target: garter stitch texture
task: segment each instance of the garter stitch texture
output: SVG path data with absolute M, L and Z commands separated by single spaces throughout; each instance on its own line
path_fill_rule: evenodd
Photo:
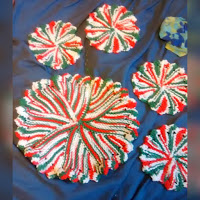
M 96 12 L 90 13 L 89 17 L 87 21 L 88 25 L 85 30 L 86 36 L 90 41 L 90 45 L 95 47 L 96 49 L 104 51 L 108 53 L 118 53 L 122 51 L 127 51 L 134 47 L 136 43 L 139 39 L 139 34 L 140 30 L 135 24 L 137 20 L 133 14 L 133 13 L 129 11 L 123 6 L 112 5 L 104 4 L 103 6 L 98 8 Z
M 26 157 L 31 157 L 31 162 L 36 165 L 38 172 L 45 173 L 48 178 L 53 178 L 57 176 L 61 179 L 69 179 L 74 182 L 79 181 L 86 184 L 89 180 L 99 181 L 100 174 L 107 174 L 110 169 L 117 169 L 120 163 L 124 163 L 128 158 L 127 154 L 133 149 L 132 141 L 138 136 L 137 130 L 139 126 L 137 119 L 136 101 L 128 96 L 128 89 L 122 88 L 119 82 L 114 83 L 111 79 L 103 80 L 99 77 L 92 79 L 89 76 L 83 77 L 77 74 L 73 76 L 69 74 L 60 75 L 54 76 L 51 80 L 45 79 L 33 83 L 32 88 L 25 91 L 25 96 L 20 101 L 20 106 L 16 108 L 18 116 L 15 120 L 18 127 L 15 134 L 19 138 L 18 147 L 23 150 Z
M 187 128 L 180 128 L 173 124 L 171 125 L 164 125 L 160 128 L 151 131 L 150 135 L 145 137 L 144 144 L 140 148 L 140 159 L 142 163 L 142 170 L 146 173 L 150 175 L 153 181 L 159 181 L 169 190 L 173 190 L 177 191 L 183 188 L 183 187 L 187 187 L 187 167 L 188 163 L 187 158 L 188 154 L 187 147 Z
M 142 101 L 148 103 L 152 110 L 156 111 L 159 115 L 165 114 L 169 114 L 173 115 L 183 110 L 185 105 L 187 105 L 187 76 L 184 69 L 180 67 L 174 63 L 170 64 L 166 59 L 162 61 L 156 61 L 153 63 L 147 62 L 142 66 L 140 67 L 138 72 L 134 73 L 132 77 L 133 91 L 138 97 Z
M 82 45 L 81 38 L 75 35 L 77 28 L 74 26 L 69 22 L 65 23 L 60 20 L 58 21 L 53 21 L 48 24 L 41 26 L 36 28 L 34 32 L 29 35 L 28 38 L 29 47 L 39 62 L 56 70 L 65 68 L 69 65 L 73 65 L 80 56 L 81 51 L 83 47 Z

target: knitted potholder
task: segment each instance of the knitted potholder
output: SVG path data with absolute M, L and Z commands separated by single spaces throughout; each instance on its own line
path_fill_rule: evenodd
M 131 141 L 135 139 L 138 134 L 136 129 L 140 126 L 137 118 L 136 101 L 128 96 L 128 92 L 126 88 L 121 88 L 121 84 L 117 82 L 114 83 L 111 79 L 103 80 L 99 76 L 92 80 L 90 76 L 82 77 L 77 74 L 73 76 L 69 74 L 65 74 L 61 76 L 54 76 L 51 80 L 45 79 L 33 83 L 32 89 L 25 91 L 25 97 L 20 100 L 20 106 L 16 108 L 18 116 L 15 120 L 18 127 L 15 133 L 19 139 L 18 146 L 24 153 L 25 157 L 31 157 L 31 161 L 37 168 L 39 172 L 46 174 L 48 178 L 53 178 L 57 176 L 61 179 L 69 179 L 74 182 L 79 181 L 86 184 L 89 180 L 98 181 L 100 174 L 107 174 L 110 169 L 117 169 L 120 163 L 124 163 L 127 159 L 127 155 L 133 148 Z
M 187 53 L 187 30 L 187 22 L 184 18 L 180 17 L 166 17 L 161 26 L 159 35 L 161 39 L 167 41 L 166 48 L 167 49 L 171 51 L 181 57 L 181 56 L 185 56 Z
M 98 8 L 96 12 L 90 13 L 89 17 L 87 21 L 88 25 L 85 30 L 86 36 L 90 41 L 90 45 L 93 46 L 99 50 L 102 50 L 108 53 L 118 53 L 122 51 L 127 51 L 134 47 L 136 43 L 139 38 L 139 34 L 140 30 L 135 24 L 137 20 L 133 14 L 133 13 L 129 11 L 123 6 L 112 5 L 104 4 L 103 6 Z
M 174 63 L 170 64 L 166 59 L 162 61 L 156 61 L 153 63 L 147 62 L 142 66 L 140 67 L 138 72 L 134 73 L 132 77 L 133 91 L 138 97 L 142 101 L 148 103 L 152 110 L 156 111 L 159 115 L 165 114 L 169 114 L 173 115 L 183 110 L 184 106 L 187 105 L 187 76 L 184 69 L 180 67 Z
M 187 167 L 188 163 L 187 158 L 188 153 L 187 150 L 187 128 L 180 128 L 173 124 L 171 125 L 164 125 L 160 128 L 151 131 L 150 135 L 145 137 L 144 144 L 140 148 L 140 159 L 142 163 L 142 170 L 146 173 L 150 175 L 153 181 L 159 181 L 169 190 L 174 190 L 178 191 L 184 187 L 187 187 Z
M 34 32 L 29 35 L 28 38 L 29 47 L 39 62 L 56 70 L 65 68 L 69 65 L 73 65 L 80 56 L 81 51 L 83 47 L 82 45 L 81 38 L 75 35 L 77 28 L 74 26 L 69 22 L 65 23 L 59 20 L 60 21 L 53 21 L 48 24 L 41 26 L 36 28 Z

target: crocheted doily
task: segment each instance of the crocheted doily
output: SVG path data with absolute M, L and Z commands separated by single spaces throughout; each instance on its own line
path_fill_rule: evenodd
M 180 128 L 173 124 L 171 125 L 164 125 L 160 128 L 151 131 L 150 135 L 145 137 L 144 144 L 140 148 L 140 157 L 142 164 L 142 170 L 151 176 L 153 181 L 159 181 L 169 190 L 174 190 L 178 191 L 184 187 L 187 187 L 187 167 L 188 163 L 187 158 L 187 128 Z
M 185 105 L 187 105 L 187 76 L 184 69 L 179 67 L 178 65 L 174 63 L 170 64 L 166 59 L 162 61 L 156 61 L 153 63 L 147 62 L 142 66 L 140 67 L 138 72 L 134 73 L 132 78 L 133 88 L 133 92 L 137 95 L 140 100 L 149 104 L 151 109 L 155 111 L 161 115 L 164 114 L 169 114 L 173 115 L 183 110 Z
M 119 82 L 114 82 L 110 79 L 104 81 L 98 77 L 92 80 L 90 76 L 82 77 L 77 74 L 72 77 L 69 73 L 62 76 L 55 76 L 50 80 L 44 79 L 33 83 L 32 89 L 25 91 L 25 97 L 20 100 L 20 106 L 16 108 L 19 115 L 15 120 L 18 127 L 15 133 L 19 139 L 18 146 L 21 150 L 24 150 L 24 155 L 31 158 L 32 163 L 36 166 L 39 172 L 46 174 L 48 178 L 53 178 L 57 176 L 61 179 L 69 179 L 74 182 L 79 181 L 86 184 L 89 180 L 98 181 L 100 174 L 107 174 L 110 169 L 117 169 L 120 163 L 124 163 L 128 158 L 127 153 L 133 150 L 133 146 L 131 141 L 135 139 L 138 134 L 136 129 L 140 126 L 137 118 L 136 101 L 128 96 L 128 90 L 122 87 Z
M 69 22 L 65 23 L 59 20 L 60 21 L 53 21 L 48 24 L 41 26 L 36 28 L 34 32 L 29 35 L 28 38 L 29 47 L 39 62 L 56 70 L 65 68 L 69 65 L 73 65 L 80 56 L 81 51 L 83 47 L 82 45 L 81 38 L 75 35 L 77 28 L 70 23 Z
M 98 8 L 96 12 L 90 13 L 89 17 L 87 21 L 88 25 L 85 30 L 86 36 L 90 41 L 90 45 L 93 46 L 99 50 L 102 50 L 108 53 L 118 53 L 122 51 L 127 51 L 134 47 L 136 43 L 139 38 L 139 34 L 140 30 L 135 24 L 137 20 L 133 14 L 133 13 L 129 11 L 123 6 L 112 5 L 104 4 L 103 6 Z

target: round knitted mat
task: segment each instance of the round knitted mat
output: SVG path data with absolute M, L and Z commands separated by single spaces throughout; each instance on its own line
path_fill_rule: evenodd
M 60 20 L 58 21 L 53 21 L 48 24 L 38 27 L 36 27 L 35 31 L 28 36 L 28 39 L 29 47 L 39 62 L 56 70 L 65 68 L 69 65 L 73 65 L 80 56 L 81 51 L 83 47 L 82 45 L 81 38 L 75 35 L 77 28 L 74 26 L 69 22 L 65 23 Z
M 162 61 L 156 61 L 153 63 L 147 62 L 142 66 L 140 67 L 138 72 L 134 73 L 132 77 L 133 91 L 138 97 L 140 100 L 148 104 L 152 110 L 156 111 L 157 113 L 161 115 L 165 114 L 169 114 L 173 115 L 183 110 L 187 103 L 187 75 L 185 72 L 185 70 L 174 63 L 170 64 L 166 59 Z
M 128 89 L 122 88 L 120 82 L 114 82 L 110 79 L 104 80 L 99 77 L 92 79 L 89 76 L 83 77 L 77 74 L 73 76 L 69 74 L 65 74 L 61 76 L 57 75 L 50 80 L 46 78 L 32 84 L 32 89 L 26 90 L 25 95 L 20 101 L 20 106 L 16 108 L 18 116 L 15 120 L 18 127 L 15 133 L 19 139 L 18 146 L 23 151 L 26 157 L 31 157 L 31 162 L 36 165 L 38 172 L 45 173 L 48 178 L 53 178 L 57 176 L 61 179 L 69 179 L 74 182 L 79 181 L 86 184 L 89 180 L 99 181 L 100 174 L 107 174 L 110 169 L 117 169 L 120 163 L 124 163 L 128 158 L 127 154 L 133 149 L 132 141 L 138 136 L 137 130 L 139 126 L 137 119 L 136 101 L 128 96 Z
M 86 36 L 90 41 L 90 45 L 95 47 L 96 49 L 104 51 L 108 53 L 118 53 L 122 51 L 128 51 L 135 46 L 136 43 L 139 39 L 139 34 L 140 30 L 135 24 L 137 20 L 133 14 L 133 13 L 129 11 L 123 6 L 112 5 L 104 4 L 103 6 L 98 8 L 96 12 L 90 13 L 88 20 L 87 19 L 88 24 L 85 30 Z
M 180 128 L 173 124 L 171 125 L 163 125 L 161 128 L 152 130 L 149 136 L 145 136 L 144 144 L 140 148 L 140 159 L 142 163 L 142 170 L 146 173 L 150 175 L 153 181 L 159 181 L 169 190 L 173 190 L 177 191 L 183 188 L 183 187 L 187 187 L 187 167 L 188 163 L 187 158 L 188 154 L 187 147 L 187 128 Z

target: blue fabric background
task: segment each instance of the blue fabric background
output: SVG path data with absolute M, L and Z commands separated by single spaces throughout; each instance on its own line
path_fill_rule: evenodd
M 141 163 L 138 157 L 138 148 L 143 142 L 145 136 L 153 129 L 165 124 L 170 124 L 174 123 L 179 126 L 183 127 L 187 127 L 187 111 L 172 116 L 166 115 L 160 116 L 155 112 L 150 110 L 147 105 L 139 101 L 132 91 L 131 77 L 133 72 L 136 72 L 139 66 L 148 61 L 152 62 L 158 59 L 166 59 L 170 62 L 175 62 L 186 69 L 187 63 L 186 57 L 179 58 L 178 56 L 165 49 L 165 42 L 159 39 L 159 27 L 166 16 L 180 16 L 186 18 L 187 8 L 187 2 L 182 0 L 108 0 L 106 1 L 96 0 L 17 0 L 15 6 L 13 13 L 13 60 L 14 66 L 13 73 L 14 101 L 14 108 L 19 105 L 18 101 L 23 95 L 23 91 L 31 87 L 32 82 L 37 81 L 43 78 L 49 78 L 55 74 L 62 74 L 67 72 L 73 75 L 77 73 L 83 75 L 99 76 L 103 78 L 111 78 L 115 81 L 121 82 L 123 87 L 128 88 L 131 97 L 135 98 L 137 102 L 138 118 L 141 123 L 139 131 L 139 137 L 133 142 L 134 146 L 134 150 L 129 154 L 129 158 L 127 162 L 119 167 L 116 171 L 110 171 L 107 177 L 103 175 L 98 183 L 91 181 L 87 184 L 73 183 L 56 179 L 51 180 L 47 179 L 45 175 L 38 173 L 35 167 L 30 162 L 16 147 L 17 140 L 14 135 L 13 158 L 13 188 L 14 200 L 61 200 L 65 199 L 74 200 L 84 200 L 88 199 L 97 200 L 109 200 L 113 199 L 128 200 L 132 199 L 137 200 L 155 200 L 160 199 L 165 200 L 186 199 L 187 190 L 183 189 L 178 192 L 166 190 L 163 185 L 158 182 L 153 182 L 149 176 L 144 174 L 141 170 Z M 94 48 L 89 46 L 89 42 L 85 37 L 84 29 L 86 25 L 86 21 L 88 14 L 104 3 L 123 5 L 129 10 L 133 11 L 138 20 L 137 24 L 141 30 L 141 39 L 136 45 L 134 49 L 120 54 L 107 54 Z M 37 62 L 34 56 L 29 49 L 27 43 L 27 35 L 33 31 L 35 27 L 44 24 L 48 23 L 52 20 L 58 20 L 69 21 L 78 28 L 77 35 L 81 36 L 84 47 L 81 57 L 74 66 L 69 66 L 66 70 L 55 71 L 48 68 Z M 14 119 L 17 115 L 14 110 Z M 17 126 L 14 125 L 14 131 Z

